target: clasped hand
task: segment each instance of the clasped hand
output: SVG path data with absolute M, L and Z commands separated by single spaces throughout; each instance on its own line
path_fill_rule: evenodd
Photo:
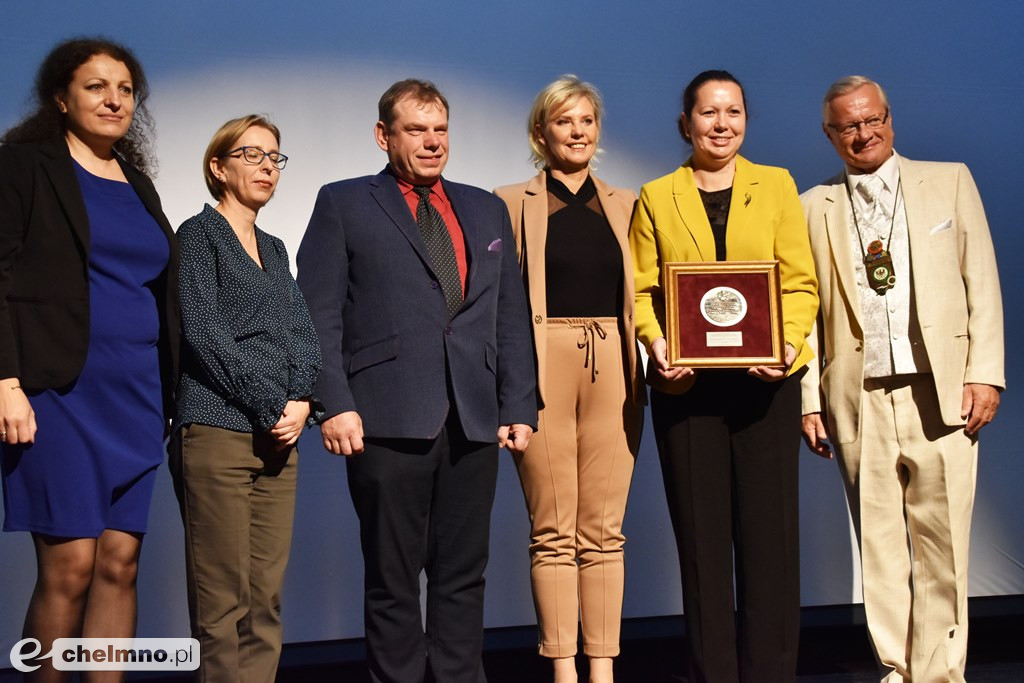
M 517 424 L 505 425 L 500 426 L 497 434 L 499 447 L 506 447 L 512 454 L 521 455 L 525 452 L 533 432 L 533 428 L 527 424 L 515 423 Z
M 289 400 L 286 405 L 278 422 L 267 431 L 273 439 L 278 450 L 283 450 L 292 446 L 296 443 L 302 431 L 310 412 L 310 404 L 307 399 L 301 400 Z

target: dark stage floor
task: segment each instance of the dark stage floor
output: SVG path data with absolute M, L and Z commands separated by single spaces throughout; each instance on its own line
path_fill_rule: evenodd
M 804 625 L 801 636 L 798 683 L 871 683 L 879 680 L 862 619 L 858 625 Z M 616 680 L 621 683 L 679 683 L 685 681 L 685 649 L 680 618 L 633 621 L 625 623 L 622 653 L 616 661 Z M 1024 683 L 1024 614 L 1011 616 L 974 617 L 971 626 L 967 680 L 971 683 Z M 536 654 L 535 645 L 518 642 L 535 636 L 521 629 L 488 632 L 488 647 L 484 659 L 489 683 L 543 683 L 551 680 L 550 665 Z M 365 683 L 369 681 L 363 660 L 347 662 L 323 663 L 301 666 L 289 666 L 280 672 L 277 683 Z M 587 681 L 585 671 L 581 670 L 580 681 Z M 297 653 L 294 645 L 288 659 Z M 348 647 L 362 647 L 354 644 L 343 644 Z
M 866 636 L 862 609 L 856 606 L 804 608 L 798 671 L 798 683 L 871 683 L 879 680 Z M 1024 683 L 1024 596 L 1004 596 L 996 598 L 975 598 L 970 601 L 971 624 L 967 680 L 971 683 Z M 628 620 L 623 625 L 622 653 L 616 661 L 616 680 L 620 683 L 684 683 L 685 647 L 681 617 Z M 358 640 L 285 645 L 277 683 L 367 683 L 364 644 Z M 549 663 L 536 654 L 534 627 L 488 630 L 484 660 L 489 683 L 544 683 L 551 680 Z M 130 673 L 128 681 L 159 683 L 184 683 L 192 677 L 173 674 Z M 0 670 L 0 683 L 12 683 L 21 679 L 12 669 Z M 586 682 L 585 670 L 579 680 Z

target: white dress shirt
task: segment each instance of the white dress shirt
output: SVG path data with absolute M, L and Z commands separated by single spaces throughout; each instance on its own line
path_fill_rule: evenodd
M 848 167 L 846 172 L 849 194 L 851 198 L 850 237 L 853 250 L 864 334 L 864 378 L 874 378 L 930 371 L 916 318 L 912 288 L 910 252 L 906 213 L 900 183 L 898 156 L 894 153 L 874 174 L 884 183 L 877 200 L 879 206 L 873 207 L 860 184 L 867 174 Z M 869 286 L 863 260 L 869 243 L 879 239 L 891 256 L 896 283 L 881 296 Z

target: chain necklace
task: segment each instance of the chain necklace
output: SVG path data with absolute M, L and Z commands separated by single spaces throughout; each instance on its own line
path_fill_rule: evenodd
M 855 223 L 855 229 L 861 250 L 869 287 L 879 295 L 884 296 L 888 290 L 895 286 L 896 278 L 891 254 L 880 239 L 872 240 L 865 249 L 856 208 L 854 204 L 851 190 L 847 181 L 846 187 Z M 900 177 L 896 190 L 889 233 L 885 241 L 890 247 L 894 228 L 896 212 L 898 208 L 901 195 L 901 184 L 902 180 Z M 873 203 L 881 201 L 880 197 L 873 199 Z

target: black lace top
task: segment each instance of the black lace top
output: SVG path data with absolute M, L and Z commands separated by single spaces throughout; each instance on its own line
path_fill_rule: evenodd
M 716 261 L 727 261 L 726 248 L 726 231 L 732 192 L 732 187 L 723 190 L 708 192 L 698 188 L 707 215 L 713 232 L 716 250 Z

